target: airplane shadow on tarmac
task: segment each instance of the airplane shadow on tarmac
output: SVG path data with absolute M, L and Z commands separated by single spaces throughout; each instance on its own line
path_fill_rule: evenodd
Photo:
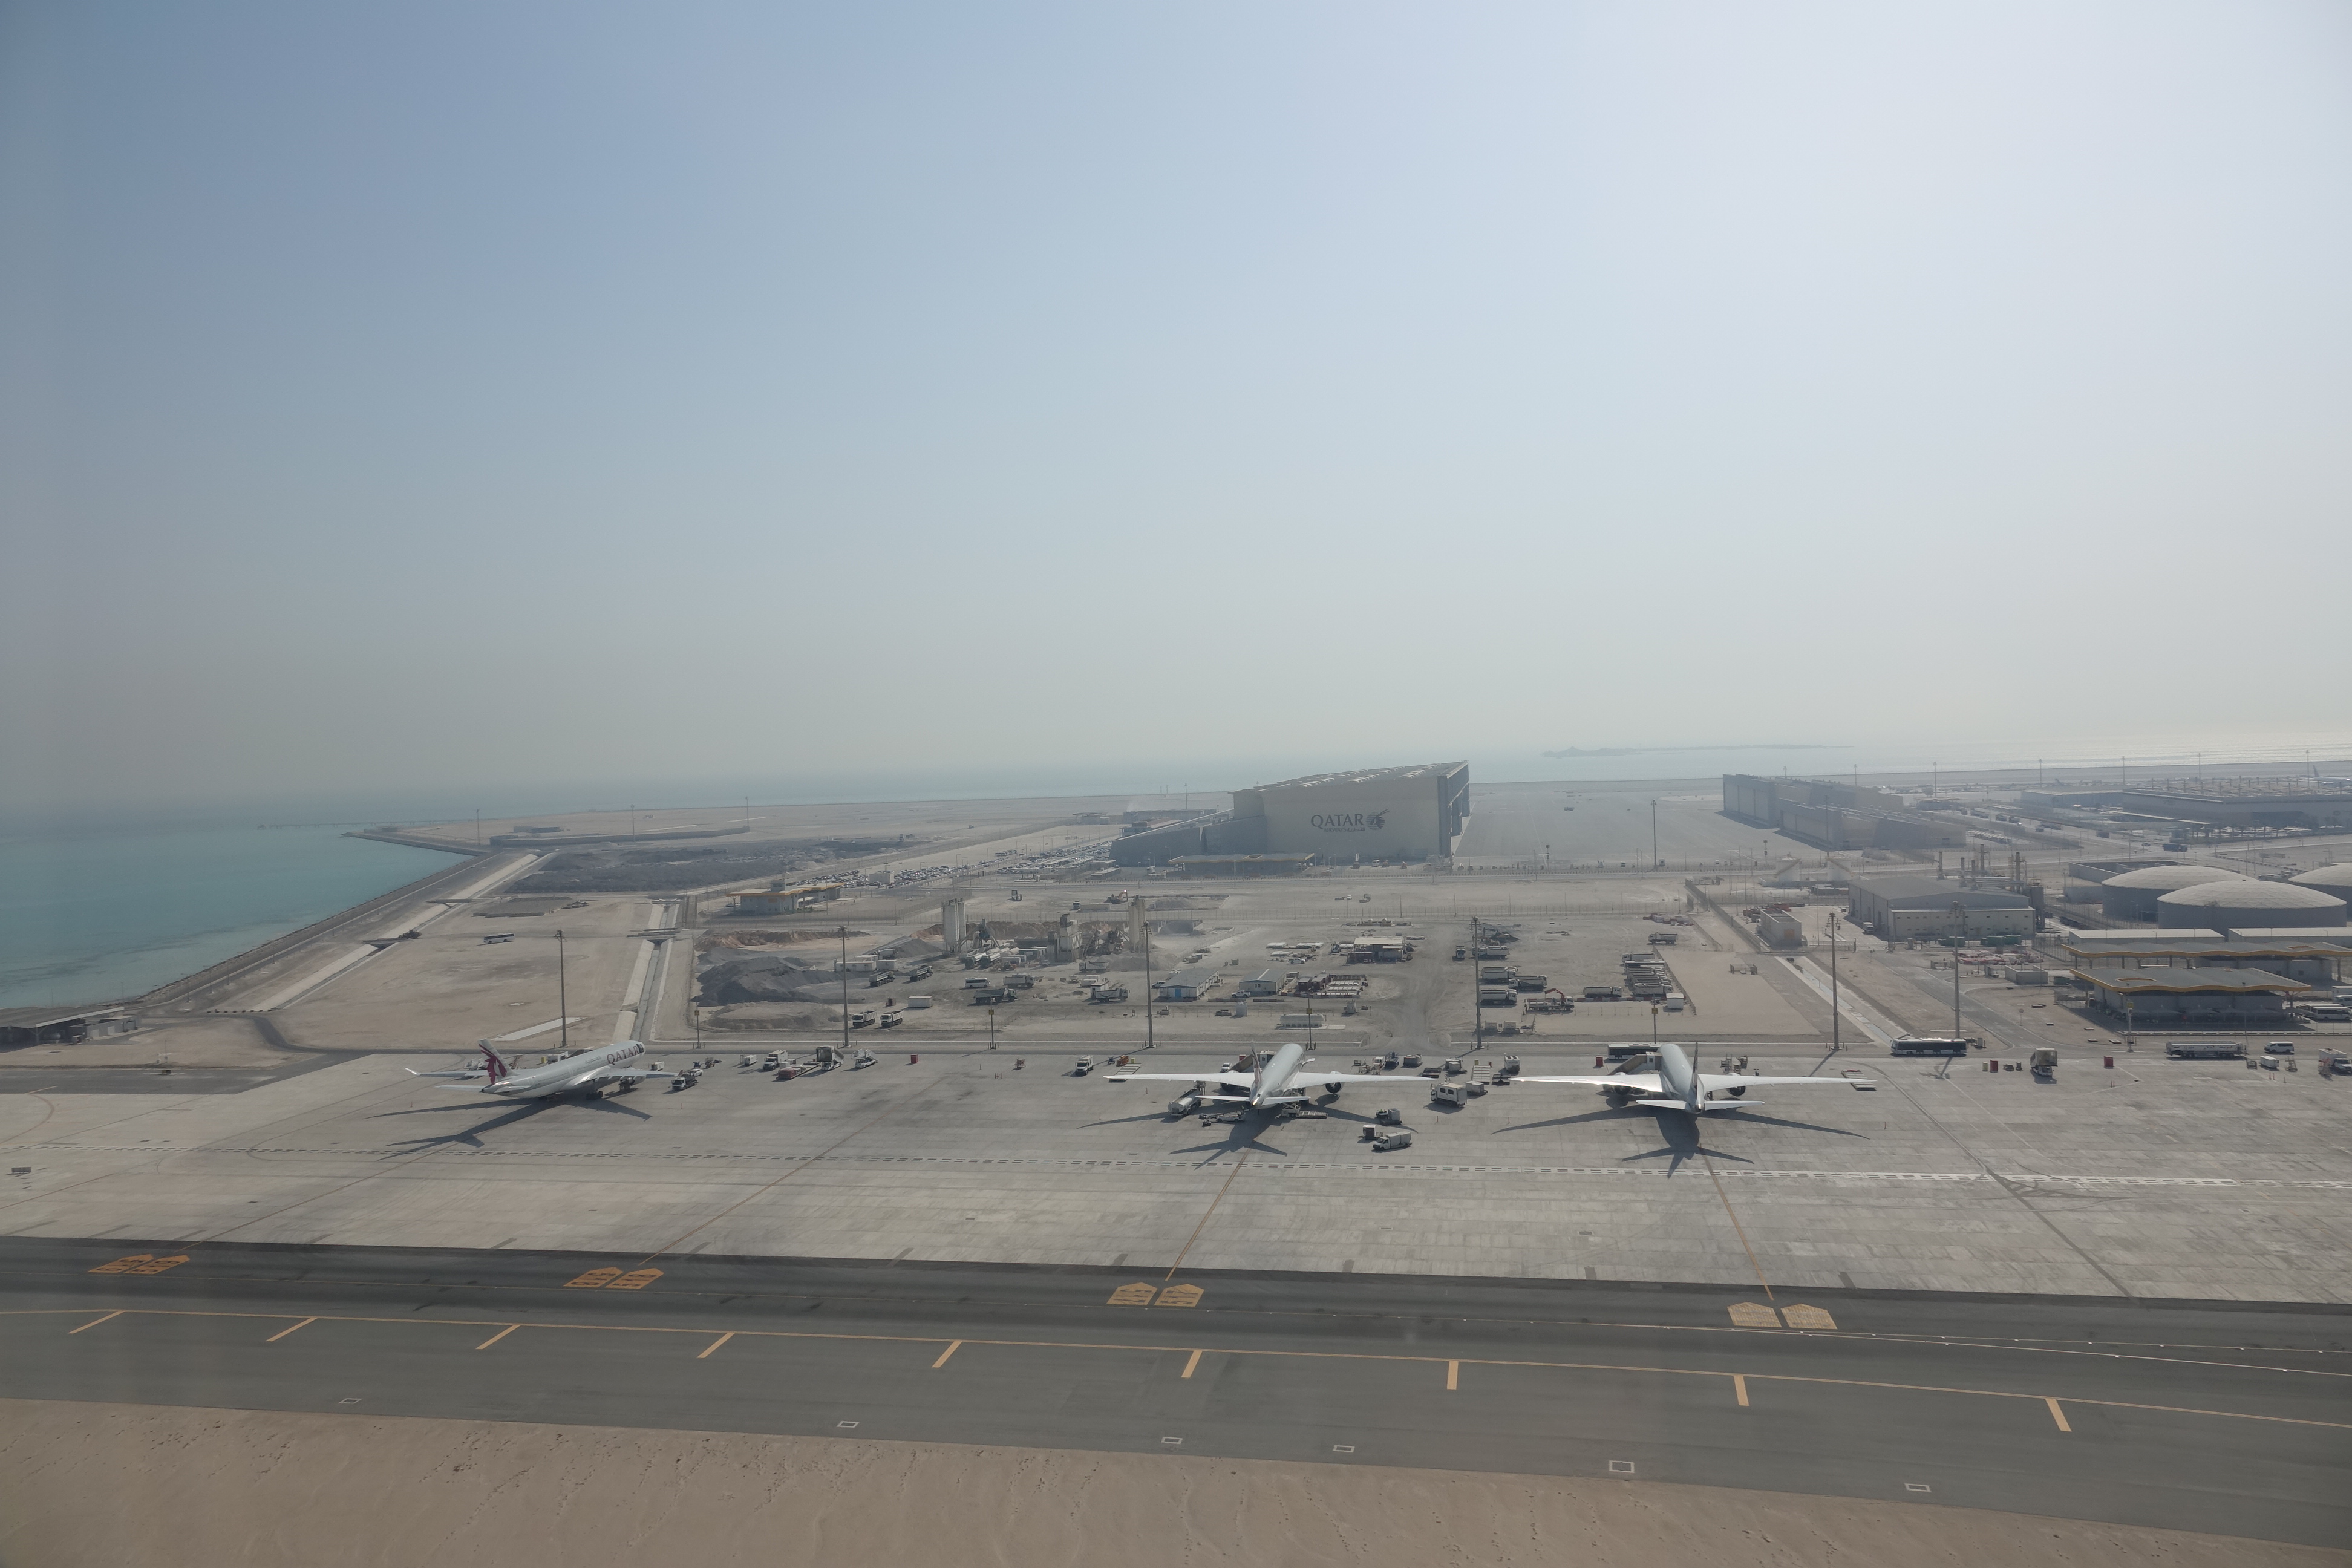
M 1200 1163 L 1204 1167 L 1229 1154 L 1255 1152 L 1287 1158 L 1290 1152 L 1258 1141 L 1271 1123 L 1271 1118 L 1259 1114 L 1245 1114 L 1244 1120 L 1231 1125 L 1228 1135 L 1222 1141 L 1188 1146 L 1171 1151 L 1175 1153 L 1205 1152 L 1206 1156 Z
M 452 1144 L 478 1145 L 479 1135 L 530 1118 L 567 1100 L 563 1097 L 547 1096 L 522 1103 L 491 1120 L 448 1135 L 402 1141 L 393 1147 L 408 1152 L 416 1148 Z M 649 1114 L 600 1098 L 570 1102 L 582 1107 L 645 1121 L 652 1120 Z M 483 1106 L 457 1104 L 423 1107 L 379 1113 L 379 1118 L 453 1111 L 479 1111 Z

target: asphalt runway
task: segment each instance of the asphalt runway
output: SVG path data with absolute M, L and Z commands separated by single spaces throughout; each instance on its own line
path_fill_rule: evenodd
M 0 1237 L 0 1352 L 14 1397 L 919 1440 L 1674 1481 L 1938 1503 L 2343 1547 L 2352 1532 L 2342 1478 L 2352 1459 L 2352 1309 L 1815 1291 L 1800 1301 L 1709 1287 L 1366 1276 L 356 1248 L 205 1246 Z
M 164 1070 L 150 1066 L 53 1068 L 11 1063 L 0 1068 L 0 1095 L 37 1093 L 174 1095 L 231 1095 L 298 1078 L 356 1058 L 359 1053 L 319 1052 L 282 1065 L 247 1068 L 181 1067 Z

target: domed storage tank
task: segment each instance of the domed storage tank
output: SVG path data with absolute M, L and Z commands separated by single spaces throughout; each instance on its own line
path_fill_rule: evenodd
M 2203 883 L 2164 894 L 2158 901 L 2158 923 L 2161 929 L 2197 928 L 2233 930 L 2283 927 L 2341 927 L 2347 925 L 2347 901 L 2315 889 L 2289 883 L 2242 880 Z
M 2339 864 L 2323 868 L 2287 879 L 2289 885 L 2309 888 L 2352 903 L 2352 864 Z
M 2245 874 L 2216 867 L 2195 865 L 2170 865 L 2146 868 L 2120 874 L 2100 885 L 2102 910 L 2111 920 L 2154 921 L 2158 919 L 2158 901 L 2165 893 L 2209 882 L 2255 880 Z

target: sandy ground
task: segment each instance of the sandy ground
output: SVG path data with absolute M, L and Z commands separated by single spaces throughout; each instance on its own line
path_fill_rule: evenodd
M 2242 1540 L 1915 1504 L 1802 1497 L 1691 1486 L 1129 1455 L 336 1415 L 0 1400 L 0 1560 L 16 1568 L 236 1563 L 323 1568 L 483 1562 L 596 1568 L 604 1563 L 983 1564 L 1259 1565 L 1607 1564 L 1613 1568 L 1901 1563 L 1918 1566 L 2165 1564 L 2171 1568 L 2342 1567 L 2352 1554 Z

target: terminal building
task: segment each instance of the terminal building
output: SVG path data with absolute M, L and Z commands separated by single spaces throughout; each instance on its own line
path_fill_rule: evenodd
M 2275 1026 L 2291 1022 L 2291 1007 L 2311 996 L 2326 1001 L 2352 968 L 2352 938 L 2298 926 L 2263 929 L 2071 931 L 2058 946 L 2070 957 L 2074 980 L 2089 989 L 2093 1006 L 2147 1027 L 2200 1025 L 2230 1027 Z
M 1452 762 L 1320 774 L 1233 791 L 1231 808 L 1127 835 L 1114 841 L 1111 852 L 1120 865 L 1161 865 L 1182 860 L 1192 875 L 1214 874 L 1222 867 L 1239 868 L 1257 857 L 1247 874 L 1261 875 L 1299 868 L 1307 863 L 1412 862 L 1450 856 L 1470 813 L 1467 763 Z

